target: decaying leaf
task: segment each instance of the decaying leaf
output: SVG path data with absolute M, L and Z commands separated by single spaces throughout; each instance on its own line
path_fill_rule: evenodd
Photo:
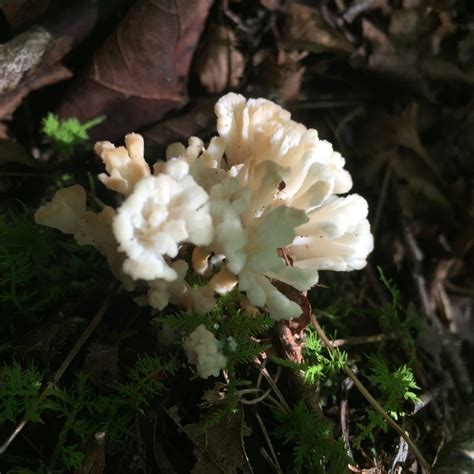
M 23 25 L 28 23 L 37 18 L 47 10 L 50 0 L 5 0 L 4 2 L 0 2 L 0 4 L 6 19 L 11 27 L 15 29 Z
M 164 120 L 153 126 L 145 130 L 143 134 L 146 139 L 154 143 L 161 145 L 168 145 L 173 142 L 186 142 L 192 136 L 201 136 L 209 130 L 215 121 L 215 116 L 213 110 L 215 100 L 204 100 L 193 106 L 189 111 L 183 113 L 178 117 L 174 117 Z
M 361 148 L 370 158 L 365 178 L 369 181 L 375 179 L 374 176 L 381 168 L 390 164 L 397 177 L 407 183 L 408 188 L 411 193 L 424 196 L 431 204 L 435 203 L 446 211 L 451 207 L 450 201 L 444 191 L 446 187 L 441 172 L 428 154 L 420 139 L 417 122 L 417 109 L 415 105 L 411 105 L 398 115 L 391 115 L 384 113 L 377 113 L 371 119 L 366 121 L 361 134 Z M 403 187 L 402 189 L 402 200 L 406 197 L 409 201 L 413 200 L 413 196 L 405 196 Z M 407 204 L 407 209 L 413 209 L 413 205 Z
M 110 384 L 116 379 L 118 371 L 118 346 L 105 345 L 97 342 L 95 342 L 90 347 L 84 363 L 84 368 L 93 384 L 100 386 Z
M 81 464 L 81 467 L 74 472 L 74 474 L 103 474 L 105 467 L 105 451 L 104 451 L 106 436 L 106 432 L 98 432 L 88 438 L 84 447 L 84 457 Z
M 245 68 L 245 63 L 243 55 L 236 47 L 236 42 L 235 33 L 230 29 L 224 26 L 213 24 L 209 24 L 205 44 L 199 54 L 196 64 L 196 71 L 199 77 L 201 83 L 206 91 L 211 94 L 216 94 L 221 92 L 227 88 L 238 88 Z
M 162 118 L 166 113 L 183 105 L 186 101 L 186 89 L 189 66 L 211 4 L 213 0 L 205 0 L 198 2 L 187 0 L 176 2 L 169 0 L 140 0 L 132 6 L 129 12 L 103 46 L 95 53 L 88 71 L 74 83 L 59 108 L 59 114 L 64 117 L 76 116 L 83 121 L 99 115 L 106 114 L 107 120 L 91 132 L 91 139 L 116 139 L 128 132 L 153 123 Z
M 33 158 L 21 144 L 9 139 L 5 139 L 0 137 L 0 166 L 9 163 L 16 163 L 27 166 L 32 167 L 37 165 Z
M 35 27 L 15 37 L 7 43 L 0 45 L 0 118 L 7 118 L 18 107 L 25 96 L 31 91 L 71 77 L 71 72 L 58 61 L 71 49 L 72 41 L 65 37 L 56 38 L 43 27 Z
M 327 24 L 323 17 L 317 9 L 312 7 L 297 3 L 290 3 L 288 8 L 284 12 L 284 21 L 282 29 L 283 41 L 287 44 L 290 49 L 300 48 L 312 52 L 320 52 L 331 51 L 343 54 L 350 54 L 353 50 L 352 44 L 335 28 Z
M 419 16 L 419 12 L 413 9 L 398 9 L 393 11 L 390 21 L 389 30 L 391 37 L 396 38 L 399 42 L 408 43 L 413 43 L 416 39 Z
M 260 0 L 260 3 L 267 9 L 271 11 L 274 11 L 279 9 L 284 1 L 285 0 Z
M 277 94 L 283 101 L 291 101 L 298 97 L 305 69 L 300 62 L 307 54 L 294 51 L 286 51 L 279 48 L 276 58 L 271 57 L 266 60 L 265 65 L 265 83 L 271 93 Z
M 186 434 L 194 444 L 194 451 L 197 461 L 191 472 L 194 474 L 220 474 L 223 472 L 231 474 L 243 473 L 247 473 L 251 472 L 248 466 L 243 446 L 243 439 L 250 436 L 252 432 L 251 428 L 246 425 L 243 419 L 241 410 L 231 415 L 224 416 L 221 420 L 210 428 L 203 435 L 203 427 L 208 419 L 209 415 L 202 417 L 199 423 L 182 426 L 180 417 L 178 415 L 178 408 L 175 406 L 168 410 L 169 414 L 175 422 Z
M 374 10 L 381 10 L 385 12 L 390 11 L 390 6 L 387 0 L 354 0 L 351 5 L 343 15 L 345 22 L 352 23 L 356 18 L 365 13 L 370 12 Z
M 362 21 L 363 34 L 370 45 L 370 50 L 367 54 L 367 67 L 375 72 L 386 75 L 393 76 L 399 79 L 411 81 L 415 82 L 421 78 L 417 69 L 418 53 L 415 48 L 396 48 L 385 33 L 376 27 L 368 20 L 364 18 Z

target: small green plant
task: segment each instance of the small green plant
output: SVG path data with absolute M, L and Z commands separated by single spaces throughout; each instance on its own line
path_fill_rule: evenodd
M 103 259 L 97 257 L 97 252 L 91 247 L 80 246 L 74 242 L 63 242 L 57 239 L 57 232 L 37 225 L 28 218 L 25 212 L 10 212 L 6 215 L 0 215 L 0 311 L 3 319 L 0 334 L 15 336 L 17 328 L 27 320 L 29 324 L 35 321 L 39 322 L 49 310 L 54 308 L 59 301 L 65 301 L 76 292 L 82 291 L 97 284 L 96 280 L 100 276 L 106 280 L 109 272 Z M 63 265 L 52 264 L 62 261 Z
M 5 364 L 0 369 L 0 424 L 7 422 L 14 422 L 19 418 L 25 417 L 33 421 L 40 421 L 40 416 L 37 405 L 37 401 L 42 383 L 42 375 L 34 366 L 27 366 L 24 370 L 18 362 L 14 362 L 10 365 Z
M 405 407 L 406 401 L 416 402 L 420 400 L 414 391 L 419 389 L 416 383 L 414 375 L 410 368 L 404 365 L 392 371 L 384 357 L 378 354 L 372 354 L 367 357 L 369 364 L 369 372 L 367 379 L 377 388 L 380 393 L 378 400 L 383 408 L 390 416 L 396 420 L 406 415 Z M 375 441 L 374 432 L 378 429 L 382 429 L 385 433 L 387 430 L 387 423 L 379 414 L 369 407 L 367 410 L 368 419 L 368 423 L 364 425 L 360 424 L 357 425 L 361 431 L 355 439 L 355 444 L 359 447 L 362 441 L 367 438 L 373 442 Z
M 85 144 L 89 138 L 87 131 L 94 126 L 99 124 L 105 120 L 103 116 L 95 118 L 82 124 L 77 118 L 69 118 L 61 121 L 56 114 L 49 113 L 42 121 L 42 131 L 51 141 L 53 148 L 59 153 L 67 157 L 69 157 L 73 155 L 77 146 Z
M 412 311 L 406 310 L 403 307 L 400 300 L 400 294 L 398 289 L 391 280 L 386 277 L 382 269 L 378 267 L 379 276 L 381 281 L 390 294 L 391 300 L 389 303 L 382 305 L 376 310 L 375 314 L 384 333 L 387 334 L 395 333 L 399 334 L 405 345 L 412 356 L 415 357 L 415 343 L 413 334 L 419 329 L 419 318 L 417 314 Z
M 6 365 L 0 370 L 0 422 L 7 420 L 13 422 L 24 416 L 34 422 L 40 421 L 44 413 L 54 414 L 56 418 L 63 420 L 56 445 L 44 472 L 69 472 L 80 467 L 84 455 L 80 450 L 79 446 L 84 444 L 89 437 L 99 432 L 105 432 L 109 440 L 124 441 L 133 436 L 134 419 L 140 415 L 153 397 L 161 393 L 165 388 L 162 378 L 175 369 L 174 360 L 164 364 L 159 357 L 144 356 L 129 370 L 126 383 L 115 383 L 108 388 L 108 393 L 98 395 L 85 373 L 79 372 L 76 376 L 74 384 L 68 388 L 56 387 L 49 391 L 45 399 L 41 404 L 37 404 L 41 382 L 41 375 L 33 366 L 23 370 L 18 364 Z
M 305 360 L 300 364 L 288 360 L 277 357 L 272 358 L 276 363 L 294 370 L 298 370 L 302 372 L 305 382 L 309 384 L 315 384 L 342 370 L 347 361 L 347 353 L 338 349 L 331 351 L 324 347 L 315 331 L 310 327 L 306 328 L 302 351 Z
M 303 401 L 299 401 L 290 412 L 277 411 L 275 414 L 278 425 L 274 434 L 285 444 L 293 444 L 293 460 L 295 471 L 299 473 L 303 472 L 341 474 L 347 472 L 347 465 L 350 460 L 346 454 L 342 440 L 334 438 L 331 423 L 323 420 L 307 408 Z

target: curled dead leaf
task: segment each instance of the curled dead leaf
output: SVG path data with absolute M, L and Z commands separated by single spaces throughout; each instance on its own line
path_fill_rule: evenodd
M 211 94 L 217 94 L 228 88 L 238 88 L 245 68 L 245 63 L 243 55 L 236 47 L 236 40 L 235 33 L 230 29 L 224 26 L 214 24 L 210 24 L 207 32 L 204 46 L 199 53 L 196 65 L 196 71 L 201 83 L 206 91 Z
M 14 29 L 18 28 L 25 24 L 30 23 L 44 13 L 49 6 L 50 0 L 5 0 L 1 6 L 6 19 L 10 26 Z
M 299 63 L 308 54 L 304 52 L 302 53 L 295 51 L 287 51 L 279 49 L 276 58 L 271 57 L 266 60 L 264 65 L 265 69 L 264 79 L 266 85 L 271 93 L 277 94 L 284 102 L 295 100 L 299 94 L 305 70 L 305 67 Z
M 215 100 L 205 100 L 196 104 L 191 108 L 177 117 L 173 117 L 164 120 L 148 128 L 143 132 L 143 136 L 148 140 L 156 144 L 166 146 L 173 142 L 186 142 L 192 136 L 202 136 L 203 133 L 207 132 L 214 123 L 215 117 L 213 110 Z
M 303 49 L 312 52 L 320 52 L 331 51 L 342 54 L 350 54 L 353 50 L 352 44 L 334 27 L 328 24 L 321 13 L 316 8 L 307 6 L 299 3 L 290 3 L 288 7 L 284 12 L 284 20 L 282 30 L 282 39 L 289 49 Z
M 246 425 L 241 408 L 234 413 L 223 417 L 219 422 L 212 425 L 209 429 L 203 430 L 212 413 L 203 416 L 199 422 L 194 424 L 182 425 L 177 406 L 168 410 L 169 416 L 184 432 L 194 444 L 194 452 L 197 460 L 191 472 L 195 474 L 211 474 L 224 472 L 229 474 L 246 473 L 251 472 L 247 463 L 243 442 L 244 438 L 249 437 L 252 433 L 252 429 Z
M 118 350 L 118 346 L 110 346 L 95 342 L 90 347 L 84 362 L 84 368 L 88 375 L 91 382 L 98 386 L 106 385 L 112 383 L 116 379 L 118 372 L 118 361 L 119 355 Z

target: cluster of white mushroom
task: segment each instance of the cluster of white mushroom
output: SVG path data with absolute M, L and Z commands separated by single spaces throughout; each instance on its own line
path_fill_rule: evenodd
M 99 214 L 86 209 L 86 192 L 80 185 L 59 190 L 50 202 L 38 210 L 35 217 L 37 222 L 73 235 L 78 243 L 93 246 L 106 257 L 112 271 L 128 291 L 136 288 L 137 281 L 145 282 L 148 290 L 137 300 L 161 310 L 171 303 L 199 313 L 207 313 L 214 308 L 216 294 L 224 294 L 237 287 L 248 299 L 246 305 L 266 309 L 274 320 L 297 318 L 302 312 L 301 307 L 276 288 L 273 281 L 281 281 L 303 292 L 317 283 L 319 270 L 347 271 L 362 268 L 373 247 L 373 239 L 367 219 L 368 203 L 359 195 L 337 196 L 348 192 L 352 186 L 351 176 L 344 168 L 345 161 L 329 142 L 319 139 L 317 132 L 291 120 L 289 112 L 265 99 L 247 99 L 231 92 L 220 99 L 215 107 L 218 135 L 212 139 L 206 149 L 200 138 L 190 137 L 187 147 L 179 143 L 168 146 L 165 161 L 156 161 L 151 169 L 145 160 L 143 137 L 133 133 L 125 136 L 125 146 L 116 147 L 108 141 L 95 144 L 95 151 L 103 160 L 107 172 L 98 176 L 107 188 L 122 194 L 124 203 L 116 210 L 106 205 Z M 196 364 L 199 375 L 204 378 L 217 374 L 227 364 L 221 345 L 211 332 L 201 325 L 183 342 L 190 363 Z M 196 287 L 189 283 L 190 271 L 200 274 L 207 283 Z
M 208 312 L 213 308 L 216 294 L 226 293 L 236 287 L 245 294 L 251 305 L 266 309 L 275 320 L 295 318 L 301 314 L 301 307 L 272 285 L 275 280 L 282 281 L 301 291 L 307 290 L 317 283 L 319 270 L 345 271 L 362 268 L 373 247 L 373 240 L 367 216 L 367 202 L 359 195 L 337 196 L 348 192 L 352 186 L 351 176 L 344 168 L 345 161 L 329 142 L 319 139 L 317 132 L 291 120 L 290 113 L 271 101 L 263 99 L 246 99 L 241 95 L 230 93 L 221 98 L 215 106 L 218 136 L 213 138 L 206 149 L 200 139 L 191 137 L 187 147 L 177 143 L 168 147 L 165 161 L 157 161 L 151 169 L 145 160 L 143 138 L 136 133 L 125 136 L 125 147 L 116 147 L 107 141 L 95 144 L 95 151 L 103 160 L 107 173 L 98 176 L 105 186 L 123 195 L 123 204 L 116 210 L 106 206 L 99 215 L 85 209 L 85 191 L 78 185 L 58 191 L 52 202 L 39 209 L 36 215 L 37 222 L 73 234 L 79 243 L 93 245 L 106 256 L 113 271 L 129 290 L 137 280 L 144 281 L 148 286 L 146 302 L 154 308 L 161 309 L 171 303 L 199 312 Z M 206 286 L 194 287 L 188 283 L 190 270 L 208 279 Z M 184 255 L 192 255 L 187 262 Z

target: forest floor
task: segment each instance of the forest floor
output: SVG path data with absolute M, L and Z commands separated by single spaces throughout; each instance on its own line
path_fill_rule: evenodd
M 0 472 L 171 473 L 359 472 L 363 473 L 474 472 L 474 402 L 471 395 L 474 370 L 474 192 L 474 3 L 468 0 L 332 0 L 300 3 L 281 0 L 135 0 L 2 0 L 0 8 L 0 361 Z M 216 134 L 214 103 L 228 91 L 270 99 L 291 112 L 293 119 L 316 131 L 343 155 L 354 182 L 353 191 L 367 198 L 375 247 L 364 270 L 351 272 L 321 272 L 319 284 L 303 297 L 317 320 L 292 338 L 305 360 L 299 367 L 284 345 L 285 324 L 269 327 L 266 318 L 246 329 L 259 350 L 230 374 L 198 379 L 176 343 L 168 342 L 170 324 L 178 335 L 187 328 L 172 306 L 160 313 L 134 303 L 135 295 L 119 287 L 101 255 L 92 248 L 76 244 L 71 237 L 35 224 L 33 215 L 58 189 L 80 183 L 97 202 L 117 206 L 119 199 L 95 178 L 104 168 L 92 148 L 96 140 L 110 140 L 118 146 L 127 132 L 139 132 L 144 136 L 147 161 L 164 159 L 167 145 L 197 136 L 206 142 Z M 44 125 L 49 112 L 63 119 L 73 117 L 91 126 L 76 125 L 73 142 Z M 367 399 L 368 390 L 382 411 L 394 418 L 401 431 L 394 430 Z M 223 323 L 235 316 L 235 299 L 221 302 Z

